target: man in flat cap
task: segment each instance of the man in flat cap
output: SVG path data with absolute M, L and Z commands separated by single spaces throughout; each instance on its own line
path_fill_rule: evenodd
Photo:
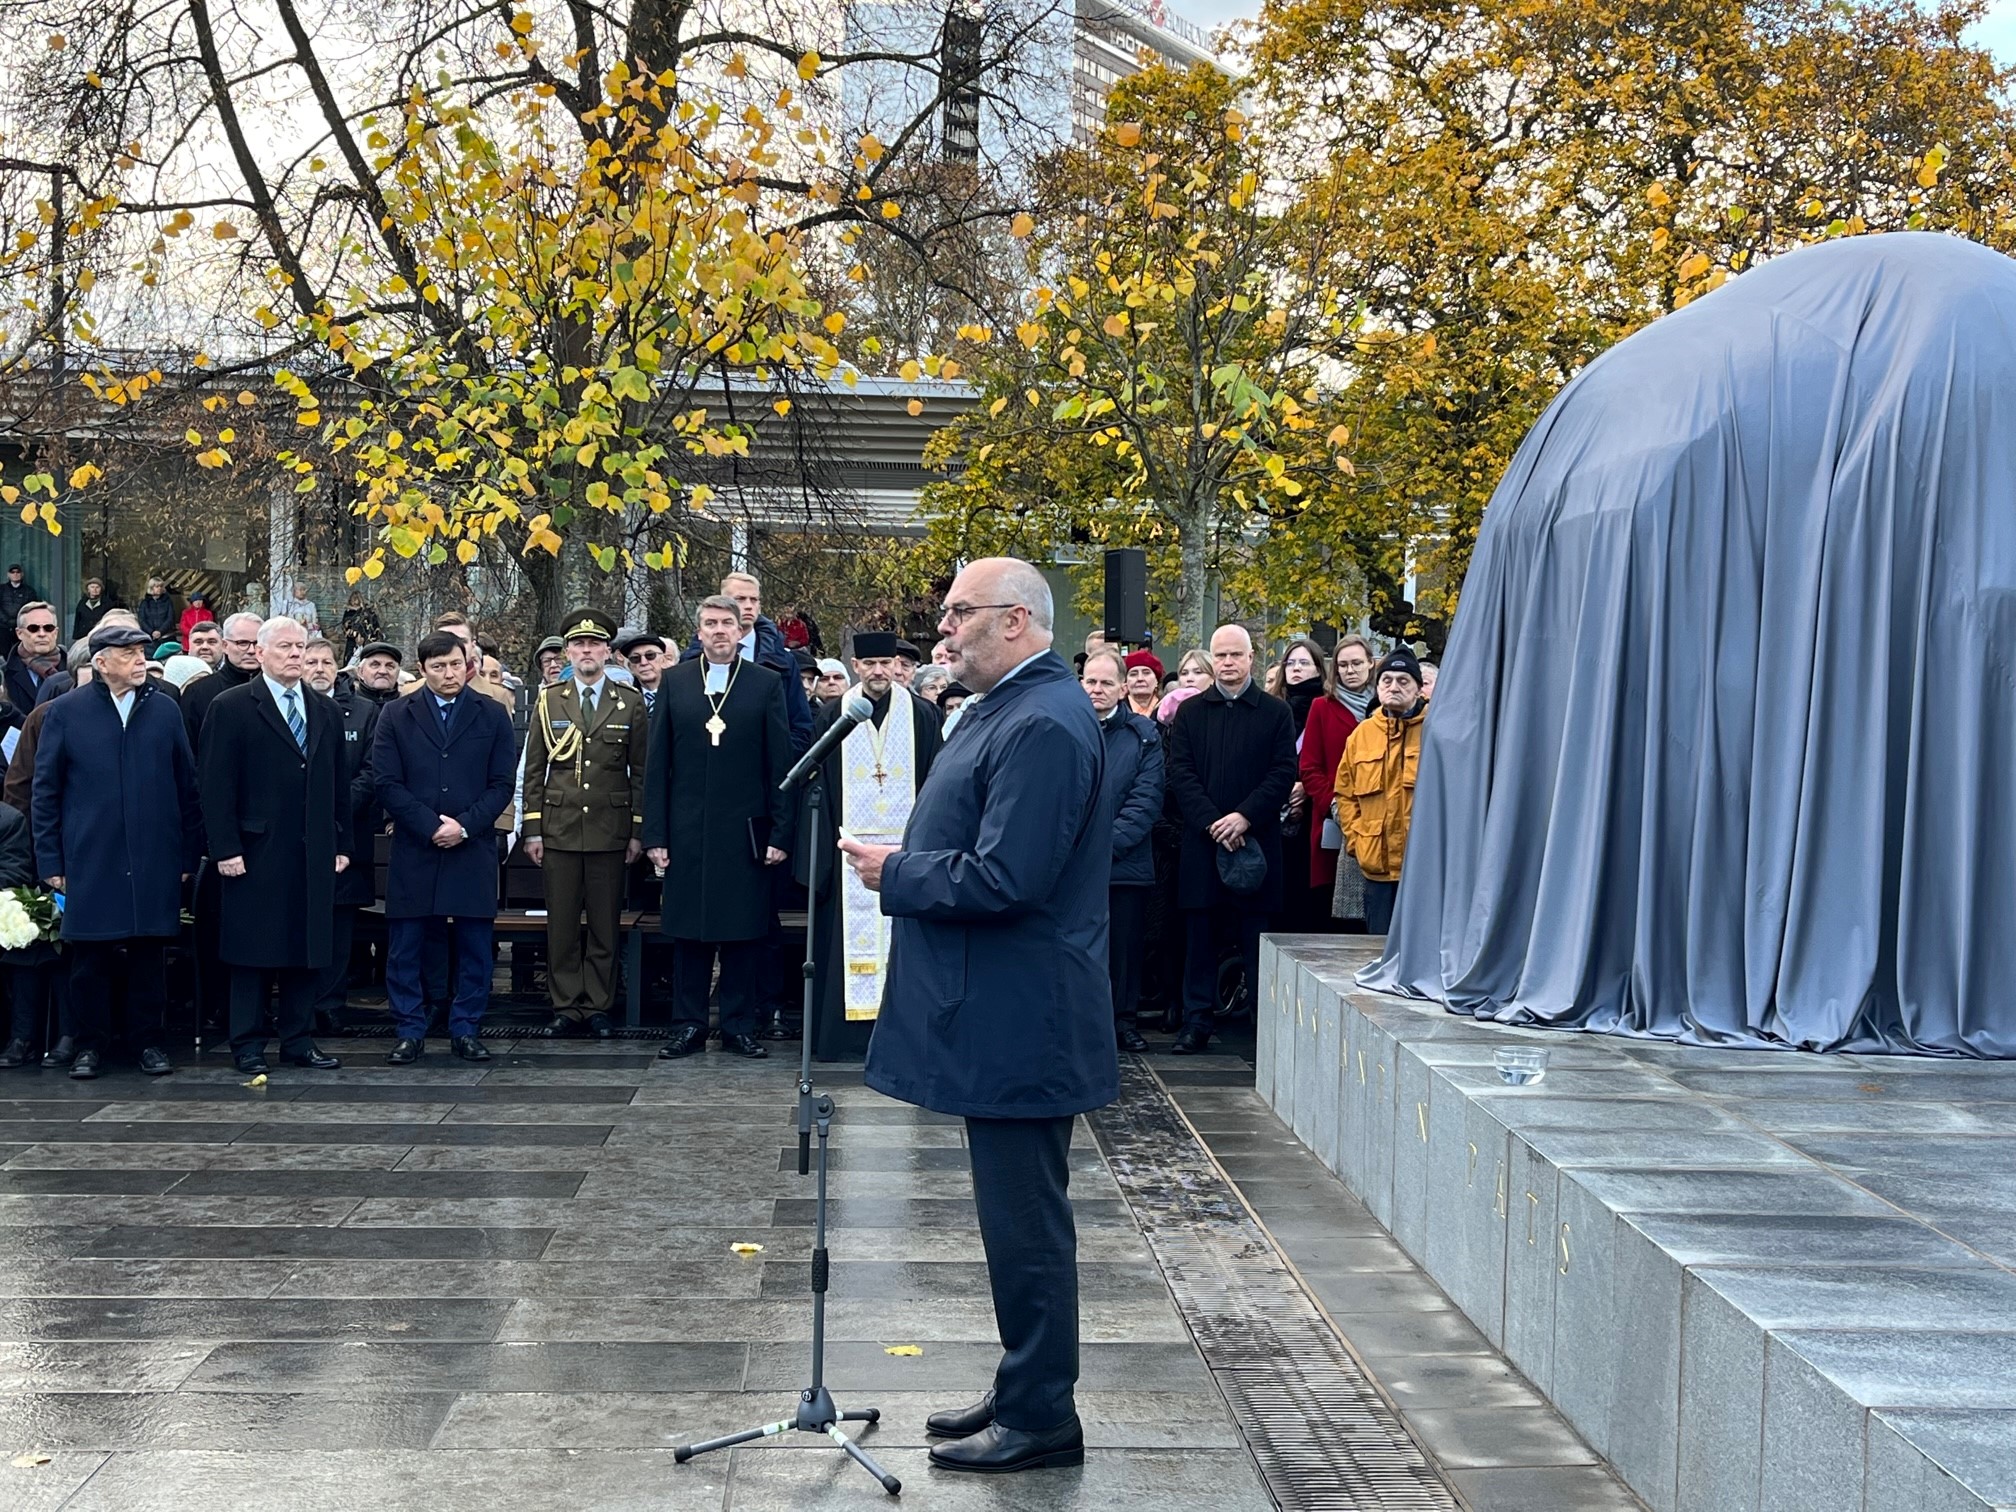
M 616 650 L 624 660 L 644 700 L 647 713 L 653 709 L 664 674 L 671 664 L 668 644 L 663 637 L 647 631 L 633 631 L 621 637 L 616 643 Z
M 35 756 L 32 826 L 38 873 L 47 887 L 67 895 L 61 930 L 69 965 L 76 1042 L 71 1077 L 93 1079 L 111 1045 L 111 1009 L 116 981 L 124 977 L 128 1039 L 150 1076 L 173 1069 L 165 1051 L 165 946 L 180 934 L 182 886 L 202 851 L 202 823 L 195 765 L 179 710 L 146 675 L 146 634 L 136 628 L 102 625 L 89 642 L 95 675 L 86 686 L 48 704 Z
M 835 828 L 867 844 L 898 844 L 940 744 L 938 714 L 898 682 L 899 640 L 893 633 L 861 631 L 853 636 L 853 663 L 860 693 L 874 707 L 873 717 L 855 728 L 821 765 L 822 804 L 828 839 L 816 856 L 807 850 L 807 864 L 818 865 L 814 1056 L 823 1061 L 863 1057 L 882 1001 L 892 922 L 882 915 L 877 897 L 848 869 L 831 863 Z M 814 716 L 820 734 L 840 716 L 844 700 L 833 700 Z
M 648 732 L 644 697 L 604 676 L 616 624 L 603 612 L 587 608 L 568 615 L 561 635 L 573 675 L 539 691 L 525 746 L 522 841 L 527 857 L 544 868 L 547 911 L 548 979 L 555 1014 L 551 1031 L 565 1036 L 585 1029 L 599 1038 L 608 1038 L 625 867 L 640 856 Z

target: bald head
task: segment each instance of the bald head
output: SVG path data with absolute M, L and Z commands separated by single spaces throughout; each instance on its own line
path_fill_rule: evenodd
M 1051 647 L 1054 616 L 1053 600 L 1048 583 L 1031 564 L 1016 558 L 1000 557 L 977 560 L 962 571 L 949 589 L 939 627 L 951 659 L 948 663 L 955 679 L 974 691 L 985 693 L 1018 664 Z
M 1227 624 L 1214 631 L 1210 641 L 1210 653 L 1214 678 L 1221 692 L 1229 697 L 1239 694 L 1250 680 L 1252 671 L 1253 647 L 1250 633 L 1240 624 Z

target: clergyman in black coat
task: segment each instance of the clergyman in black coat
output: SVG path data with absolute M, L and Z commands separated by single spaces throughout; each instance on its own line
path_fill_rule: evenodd
M 1252 641 L 1243 626 L 1226 625 L 1211 637 L 1214 685 L 1180 706 L 1170 728 L 1166 780 L 1182 823 L 1177 897 L 1186 917 L 1183 1028 L 1173 1049 L 1180 1054 L 1206 1050 L 1216 1011 L 1219 932 L 1236 931 L 1248 994 L 1257 988 L 1259 938 L 1282 899 L 1280 813 L 1298 776 L 1294 716 L 1286 703 L 1263 693 L 1252 679 Z M 1219 854 L 1256 847 L 1265 863 L 1265 875 L 1253 891 L 1235 892 L 1221 876 Z
M 842 826 L 863 827 L 863 816 L 847 812 L 847 771 L 851 753 L 859 783 L 862 755 L 889 749 L 891 717 L 907 720 L 912 761 L 908 773 L 891 773 L 889 781 L 897 784 L 898 810 L 905 818 L 929 773 L 941 743 L 940 722 L 935 708 L 894 681 L 898 665 L 895 634 L 858 631 L 854 638 L 854 669 L 860 681 L 854 691 L 868 699 L 874 714 L 824 759 L 817 782 L 822 796 L 820 822 L 825 854 L 809 854 L 820 838 L 805 831 L 810 815 L 800 806 L 801 841 L 793 861 L 811 885 L 810 869 L 816 864 L 818 888 L 813 916 L 815 931 L 814 1056 L 822 1061 L 857 1060 L 865 1054 L 874 1021 L 846 1018 L 848 986 L 841 873 L 832 844 Z M 814 715 L 816 740 L 842 713 L 841 699 L 820 707 Z M 864 986 L 878 999 L 881 983 L 871 978 Z
M 794 758 L 782 675 L 768 666 L 738 657 L 739 610 L 732 599 L 714 595 L 699 605 L 700 656 L 666 672 L 653 710 L 641 839 L 654 865 L 665 871 L 660 933 L 675 943 L 672 1031 L 660 1057 L 677 1058 L 705 1048 L 708 985 L 717 952 L 720 960 L 720 1027 L 724 1049 L 756 1059 L 768 1054 L 755 1036 L 762 985 L 763 947 L 774 917 L 771 869 L 787 858 L 792 844 L 795 800 L 778 789 Z
M 316 989 L 331 957 L 336 885 L 354 849 L 340 726 L 333 706 L 301 679 L 306 634 L 296 622 L 285 618 L 267 621 L 259 633 L 260 675 L 217 696 L 204 719 L 198 766 L 208 852 L 218 875 L 220 958 L 229 969 L 232 1054 L 240 1070 L 254 1075 L 264 1064 L 269 981 L 277 984 L 280 1054 L 291 1065 L 331 1070 L 339 1063 L 313 1045 L 312 1018 Z

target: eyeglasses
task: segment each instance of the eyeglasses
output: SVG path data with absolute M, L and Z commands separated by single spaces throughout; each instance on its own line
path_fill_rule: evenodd
M 950 621 L 955 628 L 961 626 L 974 615 L 985 610 L 1002 610 L 1018 608 L 1022 605 L 1010 603 L 996 603 L 976 605 L 944 605 L 941 609 L 941 618 Z
M 23 633 L 56 633 L 58 628 L 54 623 L 35 625 L 33 624 L 22 626 Z
M 224 643 L 231 646 L 242 648 L 256 647 L 258 643 L 256 638 L 226 638 Z

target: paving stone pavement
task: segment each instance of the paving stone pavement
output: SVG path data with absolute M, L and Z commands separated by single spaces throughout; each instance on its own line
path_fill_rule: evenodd
M 797 1435 L 676 1466 L 673 1446 L 787 1416 L 807 1373 L 812 1182 L 795 1174 L 795 1059 L 656 1061 L 654 1043 L 496 1042 L 488 1070 L 433 1055 L 410 1071 L 383 1067 L 384 1040 L 330 1041 L 347 1068 L 331 1075 L 280 1068 L 258 1089 L 214 1059 L 158 1081 L 119 1071 L 90 1084 L 31 1069 L 0 1080 L 0 1507 L 155 1509 L 753 1509 L 884 1505 L 881 1488 L 823 1441 Z M 893 1103 L 861 1087 L 859 1067 L 820 1067 L 819 1084 L 835 1096 L 828 1380 L 843 1406 L 879 1406 L 884 1418 L 863 1439 L 905 1483 L 904 1505 L 953 1511 L 1171 1505 L 1206 1512 L 1257 1512 L 1271 1503 L 1099 1152 L 1082 1128 L 1073 1160 L 1085 1272 L 1082 1402 L 1090 1449 L 1084 1470 L 976 1481 L 927 1468 L 924 1414 L 983 1392 L 998 1355 L 959 1122 Z
M 650 1040 L 597 1045 L 500 1040 L 487 1070 L 433 1054 L 413 1069 L 383 1067 L 384 1040 L 330 1041 L 347 1068 L 331 1075 L 280 1068 L 258 1089 L 213 1058 L 158 1081 L 119 1071 L 90 1084 L 31 1069 L 0 1079 L 0 1507 L 230 1512 L 330 1509 L 824 1509 L 888 1505 L 878 1485 L 823 1441 L 794 1435 L 675 1466 L 674 1446 L 788 1415 L 807 1368 L 812 1181 L 795 1175 L 795 1060 L 657 1062 Z M 835 1101 L 828 1380 L 842 1406 L 883 1410 L 862 1440 L 906 1484 L 901 1504 L 948 1512 L 1153 1507 L 1196 1512 L 1264 1512 L 1273 1502 L 1091 1133 L 1081 1125 L 1073 1158 L 1083 1269 L 1085 1468 L 997 1479 L 950 1476 L 926 1465 L 925 1412 L 979 1395 L 998 1356 L 959 1123 L 866 1092 L 857 1066 L 817 1068 Z M 1227 1055 L 1156 1068 L 1323 1299 L 1383 1341 L 1386 1387 L 1476 1512 L 1630 1507 L 1603 1494 L 1608 1475 L 1562 1439 L 1524 1384 L 1470 1340 L 1434 1333 L 1455 1317 L 1388 1242 L 1341 1208 L 1251 1092 L 1251 1066 Z

